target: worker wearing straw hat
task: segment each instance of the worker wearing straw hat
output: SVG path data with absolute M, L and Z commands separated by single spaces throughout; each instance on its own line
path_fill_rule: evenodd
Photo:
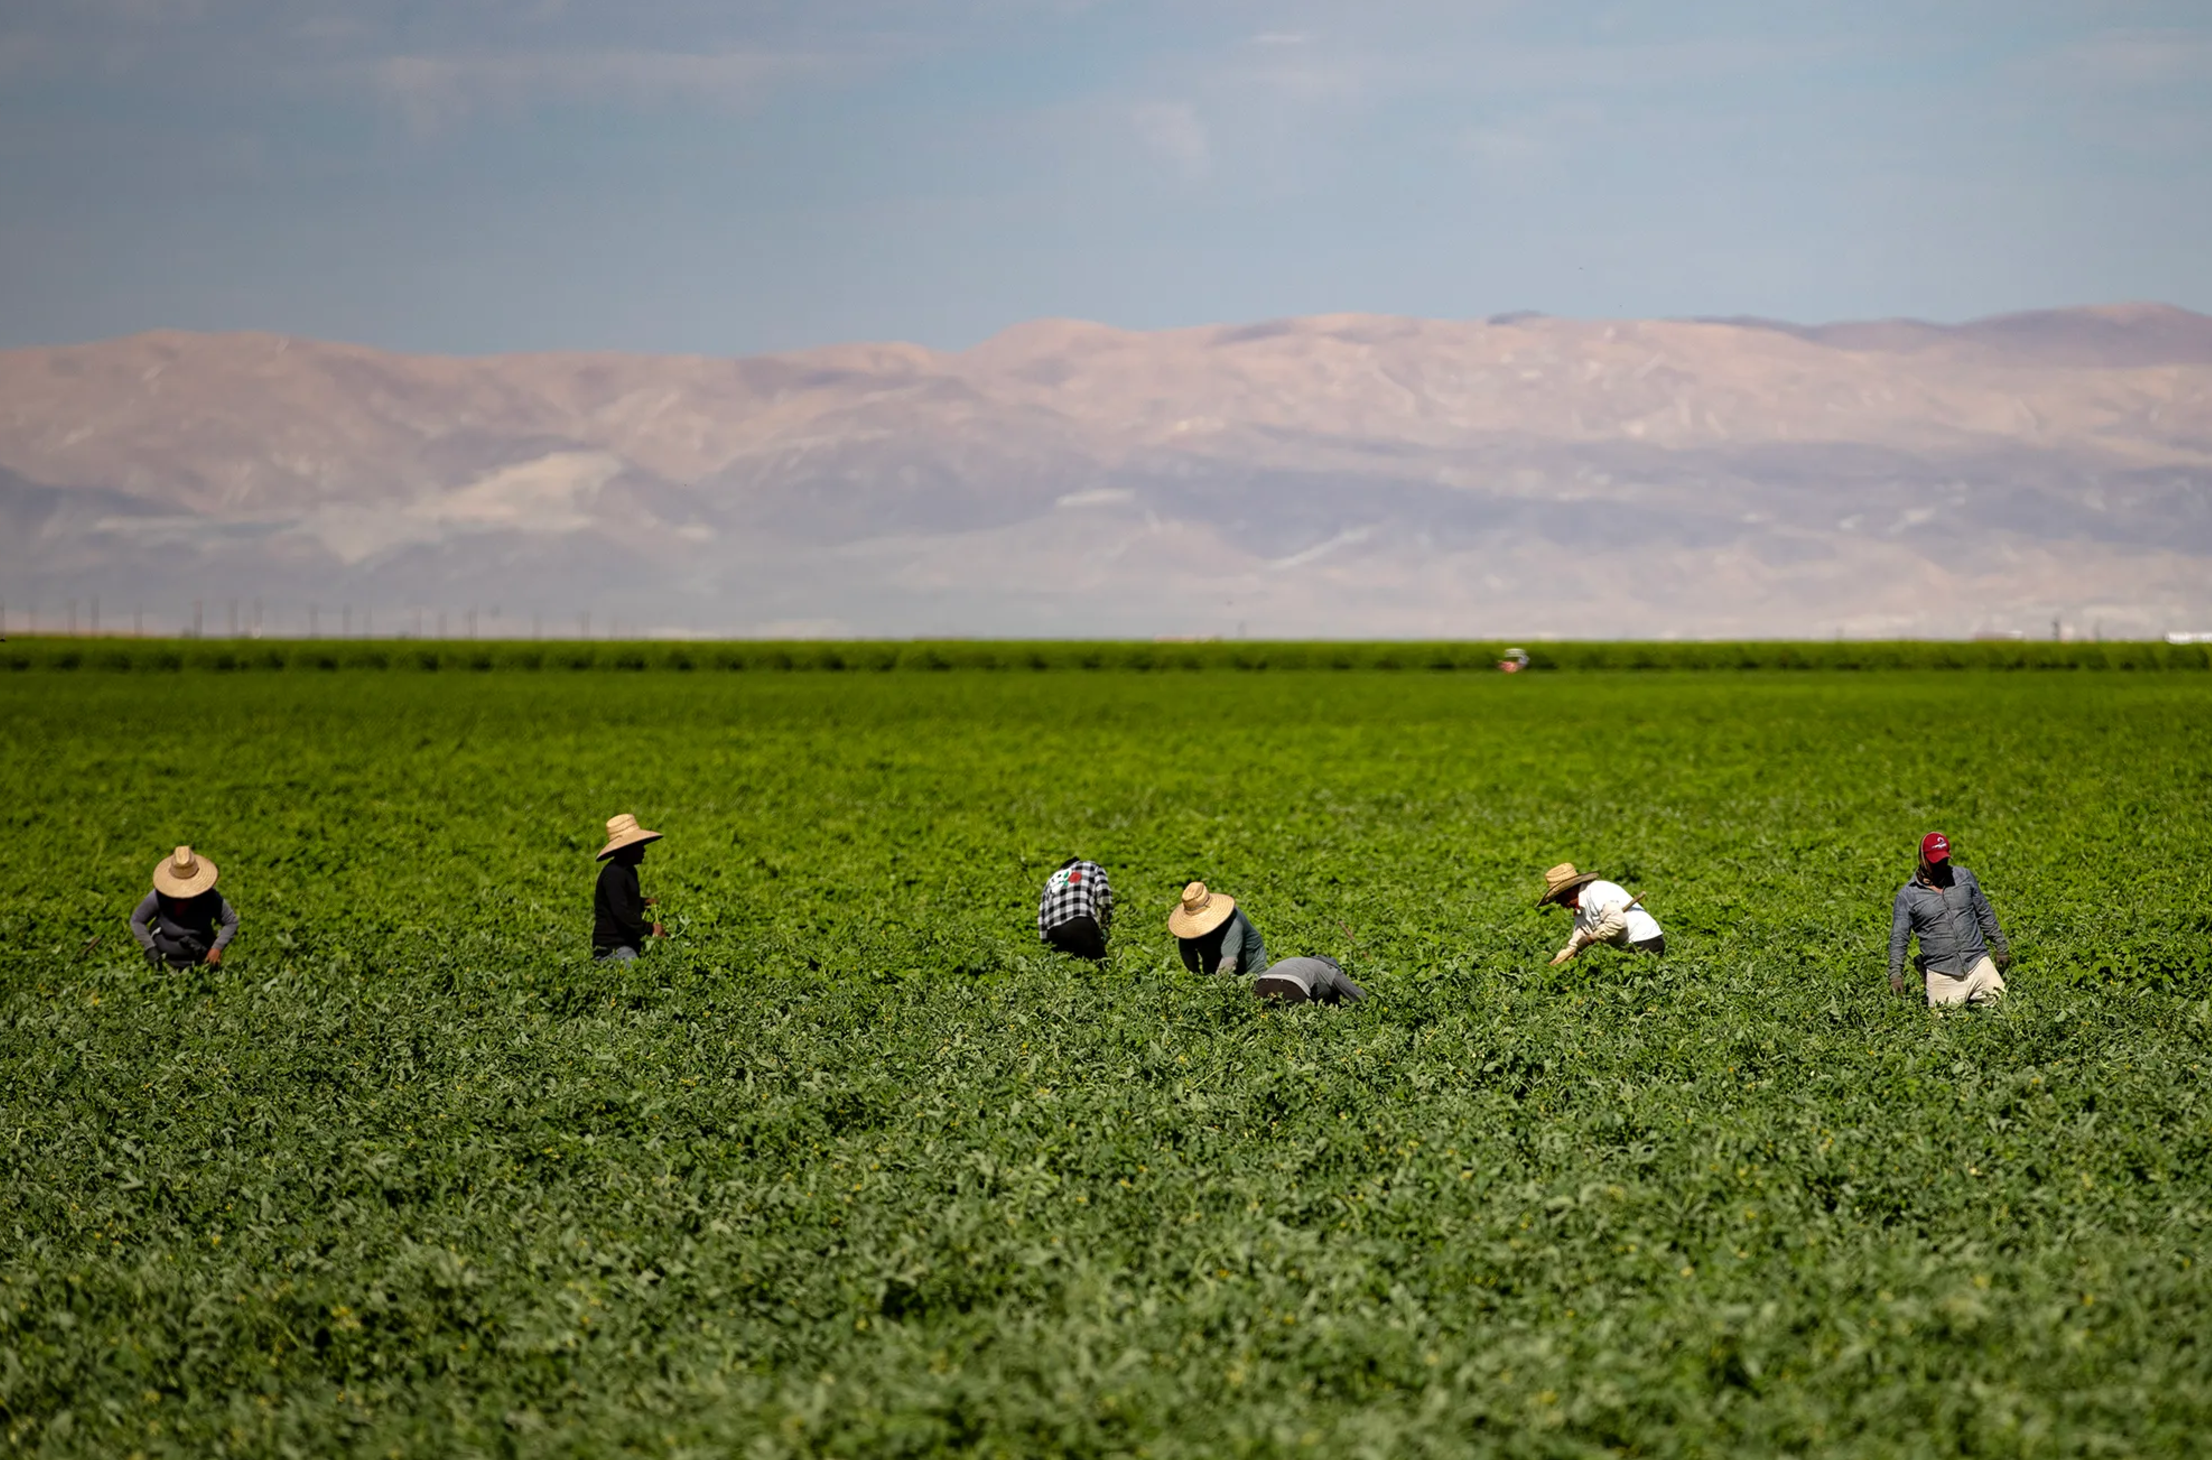
M 1263 937 L 1231 896 L 1210 890 L 1202 881 L 1188 883 L 1177 906 L 1169 912 L 1168 927 L 1178 940 L 1180 957 L 1192 972 L 1257 975 L 1265 972 L 1270 964 Z
M 1262 998 L 1289 1003 L 1320 1002 L 1332 1004 L 1362 1000 L 1366 994 L 1344 974 L 1335 960 L 1323 957 L 1295 957 L 1271 964 L 1263 938 L 1232 897 L 1209 890 L 1202 881 L 1189 883 L 1168 919 L 1169 930 L 1177 937 L 1183 963 L 1194 972 L 1242 973 L 1253 977 L 1253 992 Z
M 131 930 L 152 965 L 182 968 L 198 964 L 218 965 L 237 932 L 240 919 L 231 904 L 214 890 L 219 876 L 216 864 L 188 846 L 179 846 L 152 870 L 153 889 L 135 908 L 130 919 Z
M 655 906 L 656 900 L 643 897 L 637 870 L 649 844 L 660 839 L 663 834 L 642 828 L 633 814 L 622 813 L 606 821 L 608 839 L 597 855 L 603 865 L 595 888 L 593 954 L 598 962 L 630 962 L 641 956 L 647 936 L 660 937 L 664 931 L 658 922 L 647 923 L 645 909 Z
M 1572 863 L 1562 863 L 1545 871 L 1545 890 L 1536 903 L 1540 909 L 1554 904 L 1568 908 L 1574 915 L 1574 926 L 1568 943 L 1550 961 L 1553 967 L 1571 960 L 1585 947 L 1600 943 L 1656 954 L 1665 952 L 1664 932 L 1654 918 L 1639 905 L 1641 894 L 1633 897 L 1623 888 L 1593 873 L 1579 872 Z

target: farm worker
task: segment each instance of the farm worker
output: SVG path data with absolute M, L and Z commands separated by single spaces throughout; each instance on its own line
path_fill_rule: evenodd
M 660 839 L 663 834 L 642 828 L 634 815 L 625 812 L 607 820 L 608 841 L 597 856 L 604 865 L 597 881 L 594 902 L 593 954 L 596 961 L 628 962 L 640 957 L 646 936 L 661 937 L 664 931 L 657 921 L 647 925 L 645 911 L 657 901 L 642 897 L 637 869 L 649 844 Z
M 1072 857 L 1049 876 L 1039 903 L 1037 923 L 1041 941 L 1063 952 L 1092 961 L 1104 960 L 1113 907 L 1112 891 L 1105 870 L 1092 861 Z
M 1641 952 L 1662 954 L 1666 948 L 1662 928 L 1622 887 L 1593 873 L 1578 872 L 1572 863 L 1561 863 L 1545 871 L 1545 890 L 1536 903 L 1539 908 L 1558 903 L 1574 913 L 1574 925 L 1568 944 L 1549 960 L 1553 967 L 1572 960 L 1583 948 L 1602 942 Z
M 1265 973 L 1267 969 L 1267 943 L 1234 898 L 1223 891 L 1207 891 L 1205 882 L 1183 887 L 1183 899 L 1168 914 L 1168 928 L 1183 959 L 1183 966 L 1195 973 Z
M 1334 959 L 1318 956 L 1290 957 L 1272 964 L 1255 980 L 1254 993 L 1261 997 L 1287 1003 L 1319 1002 L 1330 1004 L 1362 1001 L 1366 993 L 1346 975 Z
M 1168 915 L 1168 929 L 1177 937 L 1182 961 L 1192 972 L 1257 975 L 1267 971 L 1269 963 L 1265 942 L 1256 928 L 1230 896 L 1210 891 L 1203 882 L 1194 881 L 1185 887 L 1178 905 Z
M 188 846 L 179 846 L 152 871 L 153 890 L 135 908 L 130 918 L 131 931 L 153 966 L 184 967 L 197 964 L 220 965 L 223 951 L 236 936 L 239 918 L 229 901 L 214 891 L 219 875 L 215 864 Z
M 1915 874 L 1894 899 L 1889 952 L 1889 977 L 1892 990 L 1902 995 L 1906 988 L 1902 970 L 1909 938 L 1917 936 L 1920 950 L 1915 962 L 1924 975 L 1926 1000 L 1931 1007 L 1998 1001 L 2006 991 L 2001 971 L 2012 963 L 2009 945 L 1972 871 L 1952 865 L 1950 844 L 1944 834 L 1931 832 L 1922 839 Z

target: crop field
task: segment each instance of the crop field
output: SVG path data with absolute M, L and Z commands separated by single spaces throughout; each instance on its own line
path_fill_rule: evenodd
M 1952 672 L 1451 674 L 1363 669 L 1185 673 L 98 672 L 1 674 L 0 1129 L 0 1452 L 29 1455 L 1965 1455 L 2188 1454 L 2212 1432 L 2212 675 Z M 2003 1007 L 1938 1017 L 1886 988 L 1888 906 L 1930 828 L 1980 875 L 2018 953 Z M 1359 1007 L 1278 1009 L 1180 967 L 1163 917 L 1192 876 L 1238 896 L 1276 954 L 1336 955 L 1372 995 Z M 124 923 L 159 856 L 187 841 L 217 861 L 243 931 L 221 968 L 149 972 Z M 1671 944 L 1659 960 L 1600 949 L 1551 969 L 1565 920 L 1531 908 L 1544 866 L 1568 858 L 1645 892 Z M 588 952 L 594 850 L 618 810 L 666 833 L 641 871 L 670 935 L 637 965 L 595 967 Z M 1041 879 L 1077 852 L 1111 870 L 1121 916 L 1102 969 L 1045 952 L 1032 928 Z

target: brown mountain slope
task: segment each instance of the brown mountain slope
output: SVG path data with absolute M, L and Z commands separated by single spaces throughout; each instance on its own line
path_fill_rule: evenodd
M 259 335 L 152 334 L 85 346 L 0 352 L 0 503 L 12 528 L 0 561 L 9 599 L 103 590 L 174 605 L 210 593 L 401 603 L 495 602 L 721 630 L 796 624 L 876 632 L 1529 632 L 1959 632 L 2077 620 L 2144 632 L 2212 617 L 2212 319 L 2158 305 L 2012 315 L 1950 328 L 1907 321 L 1804 327 L 1761 321 L 1436 321 L 1346 315 L 1138 334 L 1073 321 L 1033 321 L 959 354 L 868 344 L 741 360 L 587 353 L 442 359 Z

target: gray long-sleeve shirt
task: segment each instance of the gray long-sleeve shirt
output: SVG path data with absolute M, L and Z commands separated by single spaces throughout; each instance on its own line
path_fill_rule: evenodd
M 170 956 L 186 954 L 199 958 L 207 951 L 226 949 L 238 932 L 239 916 L 227 900 L 212 890 L 188 899 L 166 898 L 158 892 L 149 892 L 133 912 L 130 919 L 131 932 L 144 950 Z
M 1910 938 L 1917 936 L 1925 968 L 1954 977 L 1963 977 L 1990 951 L 2009 957 L 2009 945 L 1973 873 L 1962 867 L 1952 867 L 1950 887 L 1937 886 L 1918 875 L 1900 890 L 1894 902 L 1888 966 L 1893 980 L 1901 974 Z
M 1212 973 L 1242 972 L 1250 976 L 1264 972 L 1270 967 L 1264 938 L 1239 907 L 1226 922 L 1212 932 L 1196 938 L 1178 938 L 1179 952 L 1185 966 L 1194 972 Z

